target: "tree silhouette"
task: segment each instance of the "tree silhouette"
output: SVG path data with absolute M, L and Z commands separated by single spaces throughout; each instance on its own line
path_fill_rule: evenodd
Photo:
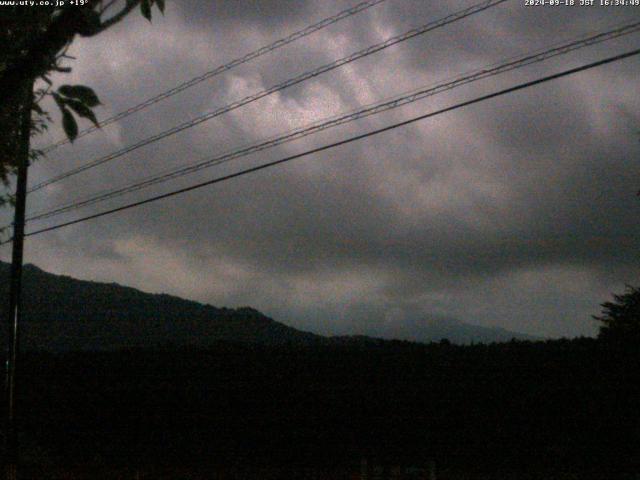
M 15 173 L 23 139 L 19 134 L 26 107 L 33 110 L 31 134 L 36 134 L 47 128 L 52 119 L 38 104 L 47 96 L 53 97 L 62 116 L 62 126 L 70 141 L 76 137 L 78 130 L 75 116 L 85 118 L 97 125 L 97 120 L 92 110 L 99 104 L 98 97 L 90 88 L 82 85 L 63 85 L 55 90 L 49 77 L 52 72 L 68 73 L 72 69 L 63 63 L 73 58 L 66 55 L 66 51 L 76 36 L 91 37 L 97 35 L 119 22 L 138 6 L 146 19 L 151 20 L 151 8 L 154 4 L 164 13 L 165 0 L 83 0 L 81 5 L 66 3 L 62 6 L 54 6 L 56 2 L 30 7 L 22 5 L 4 6 L 0 9 L 0 95 L 0 180 L 7 186 L 11 175 Z M 3 194 L 0 198 L 0 207 L 12 198 Z M 44 80 L 35 91 L 31 102 L 31 93 L 37 80 Z M 30 160 L 39 157 L 41 152 L 31 151 Z
M 637 343 L 640 339 L 640 288 L 634 287 L 628 285 L 625 294 L 614 295 L 614 302 L 606 302 L 601 305 L 603 307 L 602 315 L 593 317 L 601 323 L 599 334 L 600 339 L 618 342 L 632 342 Z

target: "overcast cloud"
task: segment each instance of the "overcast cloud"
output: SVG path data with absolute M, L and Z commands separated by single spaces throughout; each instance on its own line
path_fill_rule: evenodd
M 26 260 L 55 273 L 134 286 L 146 291 L 170 293 L 220 306 L 252 306 L 285 323 L 313 332 L 377 334 L 395 322 L 413 322 L 441 316 L 543 336 L 593 335 L 597 328 L 590 316 L 599 313 L 599 304 L 629 284 L 639 284 L 640 190 L 640 124 L 639 57 L 620 62 L 466 108 L 274 168 L 112 216 L 29 238 Z M 512 1 L 330 72 L 33 194 L 28 207 L 33 212 L 272 136 L 303 124 L 414 89 L 511 57 L 639 18 L 639 7 L 524 7 L 524 0 Z M 178 0 L 168 3 L 166 17 L 155 16 L 152 26 L 136 14 L 102 36 L 73 43 L 74 72 L 58 81 L 93 86 L 103 101 L 99 119 L 354 4 L 346 1 L 276 0 L 234 1 Z M 200 85 L 58 150 L 31 169 L 31 184 L 313 68 L 472 4 L 468 1 L 391 0 Z M 635 34 L 454 90 L 444 94 L 153 188 L 153 193 L 169 190 L 337 140 L 521 82 L 639 47 L 640 35 Z M 126 201 L 122 199 L 29 226 L 31 230 Z M 46 144 L 62 135 L 58 126 L 38 142 Z M 146 198 L 152 190 L 143 190 L 125 199 Z

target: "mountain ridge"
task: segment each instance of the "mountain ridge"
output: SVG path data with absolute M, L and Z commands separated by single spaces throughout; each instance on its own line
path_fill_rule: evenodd
M 108 350 L 137 347 L 148 348 L 171 346 L 207 347 L 216 342 L 225 341 L 273 346 L 284 345 L 310 346 L 317 345 L 353 345 L 379 343 L 387 340 L 364 335 L 346 335 L 327 337 L 297 329 L 277 321 L 251 307 L 221 308 L 163 293 L 150 293 L 119 284 L 79 280 L 69 276 L 49 273 L 34 265 L 28 263 L 24 268 L 24 298 L 31 299 L 23 305 L 22 345 L 27 349 L 57 350 Z M 457 330 L 466 330 L 458 335 L 455 328 L 443 329 L 452 343 L 484 342 L 505 341 L 512 338 L 529 339 L 534 338 L 505 330 L 473 326 L 458 321 Z M 397 336 L 406 341 L 421 342 L 438 341 L 446 337 L 435 331 L 429 339 L 424 329 L 420 338 L 399 331 Z M 0 298 L 6 298 L 8 287 L 9 264 L 0 261 Z M 7 307 L 0 301 L 0 314 Z

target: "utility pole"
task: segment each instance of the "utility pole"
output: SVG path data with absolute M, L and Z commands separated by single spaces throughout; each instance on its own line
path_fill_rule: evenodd
M 7 312 L 7 325 L 9 330 L 8 341 L 8 355 L 6 361 L 6 409 L 5 454 L 6 480 L 17 480 L 17 473 L 19 454 L 18 432 L 16 420 L 16 371 L 19 348 L 19 328 L 22 313 L 21 304 L 21 296 L 25 219 L 27 188 L 27 177 L 29 162 L 30 136 L 31 130 L 31 113 L 33 101 L 33 81 L 29 81 L 26 87 L 23 110 L 20 120 L 19 141 L 17 169 L 17 181 L 16 188 L 12 246 L 12 258 L 10 278 L 9 308 Z

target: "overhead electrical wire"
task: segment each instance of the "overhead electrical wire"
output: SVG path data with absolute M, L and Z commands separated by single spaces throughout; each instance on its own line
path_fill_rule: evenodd
M 54 207 L 46 211 L 33 214 L 27 217 L 27 221 L 41 220 L 111 199 L 210 167 L 224 163 L 331 128 L 386 111 L 397 108 L 460 86 L 536 63 L 586 47 L 622 36 L 640 31 L 640 22 L 635 22 L 587 36 L 584 35 L 575 40 L 513 58 L 478 69 L 442 83 L 403 94 L 394 98 L 366 106 L 353 112 L 332 117 L 290 131 L 283 135 L 186 166 L 168 170 L 122 187 L 104 191 L 85 198 Z
M 397 123 L 361 134 L 336 142 L 263 164 L 249 168 L 227 175 L 211 179 L 200 183 L 118 207 L 27 233 L 26 237 L 33 236 L 58 229 L 116 213 L 208 186 L 272 167 L 304 157 L 357 141 L 411 124 L 487 100 L 531 87 L 607 64 L 635 56 L 640 54 L 640 48 L 624 53 L 557 73 L 526 82 L 469 100 L 465 101 Z M 0 244 L 10 243 L 10 239 Z
M 270 95 L 347 64 L 423 34 L 496 6 L 510 0 L 486 0 L 437 20 L 431 22 L 363 49 L 330 63 L 292 78 L 215 110 L 178 125 L 97 159 L 41 182 L 30 188 L 27 192 L 32 193 L 47 186 L 108 162 L 140 148 L 168 137 Z
M 217 67 L 161 93 L 148 98 L 143 101 L 112 116 L 100 121 L 100 127 L 92 126 L 80 131 L 76 138 L 81 137 L 96 131 L 100 128 L 118 121 L 146 108 L 163 100 L 171 97 L 204 81 L 231 70 L 236 67 L 253 60 L 268 53 L 314 33 L 338 22 L 386 1 L 388 0 L 368 0 L 354 6 L 306 27 L 274 42 Z M 70 142 L 68 138 L 64 138 L 42 149 L 43 153 L 49 153 L 57 148 Z

